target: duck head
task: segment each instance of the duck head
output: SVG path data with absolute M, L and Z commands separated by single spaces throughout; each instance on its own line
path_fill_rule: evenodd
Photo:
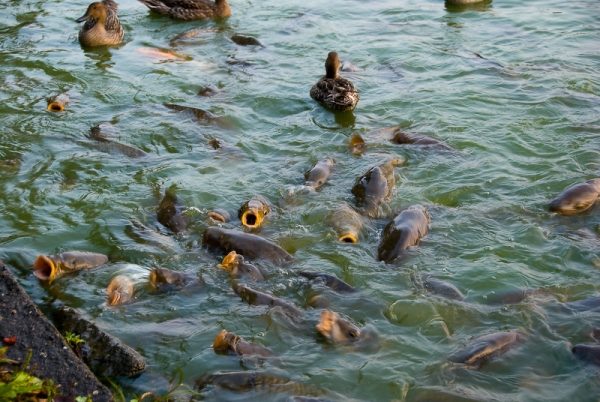
M 338 78 L 338 72 L 340 68 L 341 64 L 337 52 L 329 52 L 328 56 L 325 63 L 326 74 L 326 78 L 334 78 L 332 79 Z
M 106 21 L 109 12 L 108 7 L 104 2 L 94 2 L 89 5 L 87 10 L 85 14 L 81 17 L 76 20 L 76 22 L 80 23 L 85 21 L 87 23 L 94 24 L 97 22 L 103 23 Z

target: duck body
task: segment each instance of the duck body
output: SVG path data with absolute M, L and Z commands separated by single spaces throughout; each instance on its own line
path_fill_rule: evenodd
M 138 0 L 151 10 L 163 15 L 167 15 L 174 19 L 185 20 L 193 20 L 215 18 L 227 18 L 232 14 L 227 0 L 217 0 L 214 2 L 207 0 Z
M 326 75 L 319 80 L 310 90 L 310 96 L 317 101 L 329 109 L 337 111 L 350 111 L 355 108 L 360 98 L 358 92 L 350 80 L 340 77 L 338 73 L 341 64 L 338 56 L 336 52 L 330 52 L 325 63 Z
M 105 0 L 103 1 L 91 3 L 83 16 L 76 20 L 78 22 L 85 22 L 79 33 L 79 40 L 82 45 L 87 47 L 106 46 L 113 46 L 122 43 L 124 35 L 124 31 L 119 20 L 117 13 L 117 4 L 112 0 Z

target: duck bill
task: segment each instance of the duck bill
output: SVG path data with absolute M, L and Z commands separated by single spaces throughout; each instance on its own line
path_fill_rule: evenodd
M 247 210 L 243 212 L 241 219 L 242 225 L 246 227 L 251 229 L 255 229 L 259 228 L 262 224 L 264 220 L 264 213 L 257 209 L 253 208 Z
M 88 18 L 87 13 L 86 14 L 81 17 L 80 17 L 77 19 L 76 20 L 77 23 L 81 23 L 82 22 L 87 21 Z
M 225 256 L 220 264 L 218 264 L 218 267 L 228 272 L 231 272 L 235 266 L 238 254 L 234 251 L 231 251 L 230 253 Z
M 60 264 L 59 260 L 55 259 L 55 257 L 41 255 L 36 258 L 33 265 L 34 271 L 34 275 L 39 279 L 50 283 L 59 276 L 60 272 L 59 266 Z
M 358 235 L 354 232 L 345 232 L 340 235 L 338 239 L 340 242 L 347 243 L 355 244 L 359 242 Z

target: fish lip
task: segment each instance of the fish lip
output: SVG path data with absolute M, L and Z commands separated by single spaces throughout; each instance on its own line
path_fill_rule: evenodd
M 82 22 L 87 21 L 88 17 L 89 16 L 85 15 L 81 17 L 80 17 L 75 20 L 77 23 L 81 23 Z
M 54 261 L 48 256 L 40 255 L 36 259 L 33 265 L 34 269 L 34 275 L 39 279 L 45 281 L 52 282 L 57 275 L 57 267 Z

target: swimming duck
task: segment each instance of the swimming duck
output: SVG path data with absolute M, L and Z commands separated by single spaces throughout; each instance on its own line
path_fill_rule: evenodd
M 330 109 L 340 111 L 349 111 L 354 109 L 359 100 L 359 95 L 352 82 L 344 78 L 340 77 L 338 73 L 341 65 L 337 52 L 330 52 L 326 60 L 325 65 L 326 75 L 319 80 L 310 90 L 310 96 L 314 99 Z
M 192 20 L 214 18 L 225 18 L 231 16 L 231 10 L 227 0 L 215 0 L 215 2 L 208 0 L 138 0 L 152 10 L 160 14 L 167 15 L 175 19 L 186 20 Z
M 104 0 L 99 2 L 94 2 L 89 5 L 85 14 L 76 20 L 78 22 L 85 22 L 79 33 L 79 40 L 82 45 L 88 47 L 117 45 L 121 43 L 124 35 L 124 31 L 120 23 L 117 13 L 117 4 L 112 0 Z

